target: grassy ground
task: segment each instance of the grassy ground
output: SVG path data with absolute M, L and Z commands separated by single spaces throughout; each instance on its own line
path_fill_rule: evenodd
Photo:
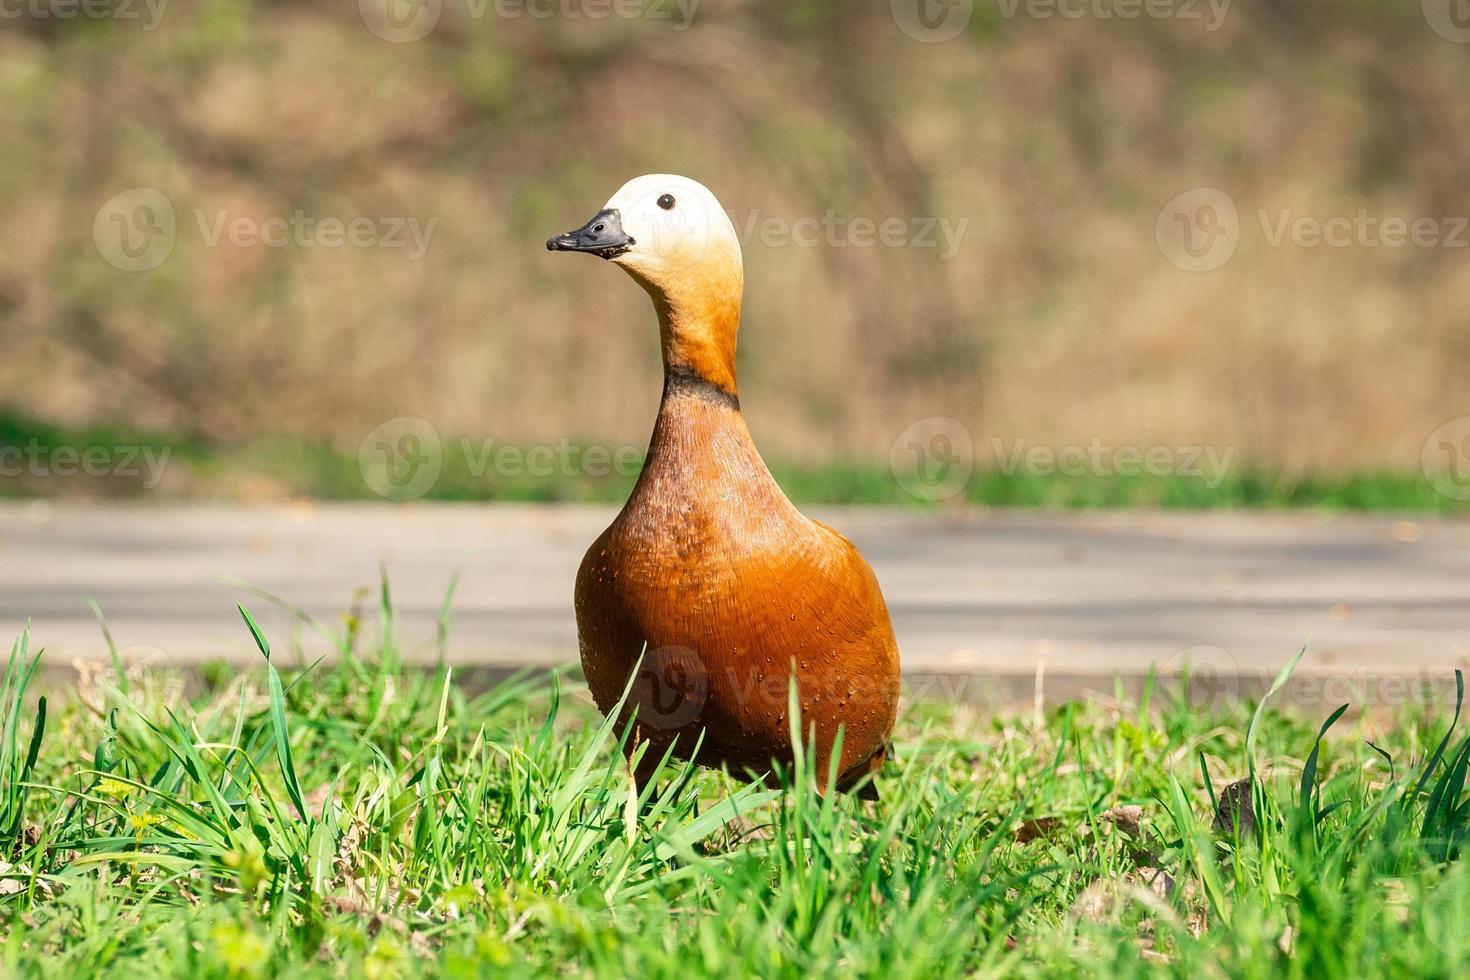
M 157 499 L 269 500 L 302 497 L 329 500 L 379 500 L 362 473 L 356 452 L 292 439 L 258 440 L 235 447 L 216 447 L 193 437 L 105 428 L 70 429 L 0 412 L 0 451 L 11 446 L 25 451 L 18 474 L 0 474 L 0 496 L 69 495 Z M 985 506 L 1072 508 L 1158 507 L 1171 509 L 1304 508 L 1443 514 L 1470 513 L 1470 503 L 1440 495 L 1421 473 L 1284 474 L 1236 466 L 1214 488 L 1200 477 L 1172 475 L 1039 474 L 978 468 L 958 495 L 941 503 L 965 502 Z M 587 476 L 581 463 L 583 447 L 558 448 L 553 474 L 537 475 L 520 470 L 498 473 L 483 466 L 483 455 L 458 451 L 459 440 L 445 439 L 441 474 L 423 496 L 428 500 L 617 503 L 626 500 L 636 478 L 636 466 L 621 472 L 604 461 Z M 773 472 L 792 499 L 801 504 L 928 505 L 906 491 L 882 463 L 845 462 L 803 465 L 772 459 Z M 93 448 L 109 459 L 128 463 L 125 473 L 90 477 L 75 464 L 56 475 L 45 467 L 61 448 L 79 455 Z M 148 467 L 147 460 L 164 461 L 162 480 Z
M 340 638 L 340 664 L 277 672 L 276 659 L 240 676 L 217 675 L 186 699 L 176 678 L 157 673 L 92 674 L 47 704 L 25 686 L 35 658 L 21 639 L 4 680 L 1 756 L 0 970 L 13 975 L 484 975 L 789 976 L 1106 975 L 1261 976 L 1461 975 L 1470 963 L 1470 879 L 1459 856 L 1470 816 L 1465 784 L 1470 739 L 1455 735 L 1456 704 L 1408 707 L 1389 720 L 1371 711 L 1340 721 L 1319 746 L 1318 722 L 1238 703 L 1202 707 L 1180 692 L 1157 691 L 1141 704 L 1096 700 L 1013 717 L 980 717 L 946 705 L 909 705 L 897 741 L 897 764 L 879 778 L 881 802 L 820 798 L 802 761 L 773 789 L 755 788 L 722 774 L 671 767 L 641 800 L 632 798 L 614 732 L 571 684 L 521 678 L 469 697 L 446 675 L 400 670 L 388 616 L 383 640 L 364 644 L 356 627 Z

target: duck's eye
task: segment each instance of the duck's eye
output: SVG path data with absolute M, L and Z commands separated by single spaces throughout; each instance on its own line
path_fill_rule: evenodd
M 675 200 L 673 196 L 667 193 L 658 198 L 657 203 L 660 208 L 666 210 L 671 210 L 675 204 Z

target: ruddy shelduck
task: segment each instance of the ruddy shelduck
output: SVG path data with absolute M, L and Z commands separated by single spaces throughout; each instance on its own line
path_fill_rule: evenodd
M 630 689 L 623 711 L 634 727 L 627 749 L 649 742 L 636 774 L 642 779 L 664 753 L 758 777 L 769 777 L 773 762 L 789 765 L 793 757 L 791 704 L 798 706 L 802 740 L 814 740 L 816 778 L 825 790 L 840 729 L 836 787 L 843 790 L 883 765 L 896 715 L 899 687 L 899 655 L 887 608 L 874 573 L 854 546 L 831 527 L 802 515 L 784 494 L 762 461 L 741 413 L 736 381 L 736 344 L 744 282 L 742 250 L 729 216 L 706 187 L 686 177 L 650 174 L 630 181 L 583 227 L 548 240 L 547 249 L 595 254 L 625 269 L 652 297 L 660 328 L 664 377 L 662 399 L 643 470 L 624 509 L 587 552 L 576 579 L 575 605 L 584 675 L 600 710 L 610 712 Z

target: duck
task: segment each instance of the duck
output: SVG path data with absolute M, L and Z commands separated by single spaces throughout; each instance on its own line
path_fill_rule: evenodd
M 659 327 L 663 369 L 662 397 L 642 470 L 623 509 L 585 553 L 575 579 L 574 600 L 581 664 L 592 697 L 605 715 L 619 710 L 632 775 L 641 787 L 666 757 L 688 761 L 770 783 L 807 747 L 818 787 L 876 797 L 874 778 L 888 758 L 900 691 L 900 656 L 887 606 L 874 571 L 855 546 L 832 527 L 803 515 L 786 496 L 761 457 L 743 417 L 736 379 L 736 346 L 744 289 L 743 253 L 731 218 L 708 187 L 685 176 L 652 173 L 629 181 L 583 226 L 547 240 L 548 251 L 592 254 L 621 268 L 650 295 Z

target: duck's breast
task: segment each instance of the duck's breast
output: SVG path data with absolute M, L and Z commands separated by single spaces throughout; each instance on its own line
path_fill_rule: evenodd
M 698 451 L 672 456 L 651 453 L 650 464 L 627 507 L 587 552 L 577 578 L 576 603 L 583 666 L 598 706 L 607 712 L 621 697 L 640 654 L 644 665 L 633 693 L 641 722 L 665 736 L 702 730 L 707 743 L 701 761 L 762 768 L 773 757 L 790 756 L 788 689 L 794 675 L 803 720 L 816 726 L 819 747 L 830 746 L 839 725 L 844 726 L 843 770 L 873 755 L 891 732 L 897 702 L 898 656 L 886 607 L 873 573 L 856 549 L 836 532 L 801 515 L 782 494 L 749 443 L 733 434 L 706 433 Z

